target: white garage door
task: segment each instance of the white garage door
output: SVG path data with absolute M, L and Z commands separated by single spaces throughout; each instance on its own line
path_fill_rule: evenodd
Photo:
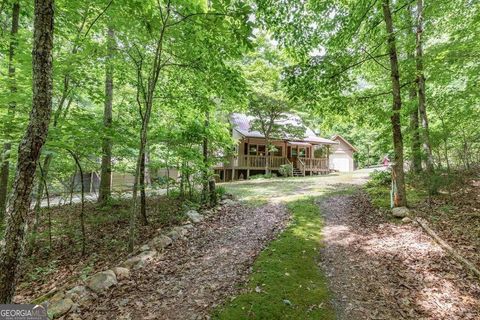
M 349 172 L 350 170 L 350 158 L 347 157 L 349 156 L 339 155 L 335 155 L 332 162 L 333 166 L 333 169 L 342 172 Z

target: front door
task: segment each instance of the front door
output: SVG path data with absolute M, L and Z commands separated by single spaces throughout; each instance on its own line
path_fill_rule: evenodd
M 298 150 L 296 146 L 288 146 L 288 153 L 289 159 L 292 163 L 294 167 L 298 167 L 297 166 Z

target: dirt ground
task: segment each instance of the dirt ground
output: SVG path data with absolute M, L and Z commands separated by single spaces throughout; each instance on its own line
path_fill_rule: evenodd
M 339 319 L 436 319 L 455 320 L 480 319 L 480 282 L 465 273 L 464 269 L 447 255 L 419 226 L 412 223 L 404 224 L 386 219 L 385 215 L 373 209 L 365 194 L 360 192 L 353 195 L 334 196 L 320 203 L 321 208 L 325 215 L 326 224 L 324 231 L 325 246 L 322 251 L 323 266 L 326 271 L 334 297 L 334 303 Z
M 270 240 L 280 232 L 288 219 L 287 210 L 281 205 L 268 205 L 255 208 L 239 205 L 224 207 L 223 211 L 210 218 L 192 231 L 187 240 L 178 241 L 146 268 L 133 273 L 131 279 L 124 283 L 111 294 L 94 301 L 87 309 L 80 309 L 79 313 L 82 319 L 206 319 L 213 308 L 238 290 L 238 284 L 245 281 L 254 259 Z

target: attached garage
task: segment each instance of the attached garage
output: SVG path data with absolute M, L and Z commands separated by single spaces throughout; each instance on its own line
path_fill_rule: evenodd
M 335 135 L 331 140 L 336 141 L 338 144 L 332 147 L 332 152 L 330 155 L 330 168 L 336 171 L 343 172 L 349 172 L 354 171 L 354 162 L 353 153 L 358 150 L 345 139 L 339 135 Z

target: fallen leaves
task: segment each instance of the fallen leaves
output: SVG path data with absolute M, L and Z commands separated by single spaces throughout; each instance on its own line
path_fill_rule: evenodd
M 321 204 L 326 216 L 325 239 L 325 247 L 322 251 L 323 257 L 323 265 L 327 272 L 332 290 L 336 297 L 335 302 L 339 319 L 447 319 L 472 320 L 480 318 L 480 284 L 469 277 L 457 263 L 449 258 L 446 254 L 430 237 L 423 233 L 421 227 L 411 224 L 398 224 L 387 220 L 383 214 L 372 207 L 367 197 L 362 192 L 351 196 L 335 196 Z

